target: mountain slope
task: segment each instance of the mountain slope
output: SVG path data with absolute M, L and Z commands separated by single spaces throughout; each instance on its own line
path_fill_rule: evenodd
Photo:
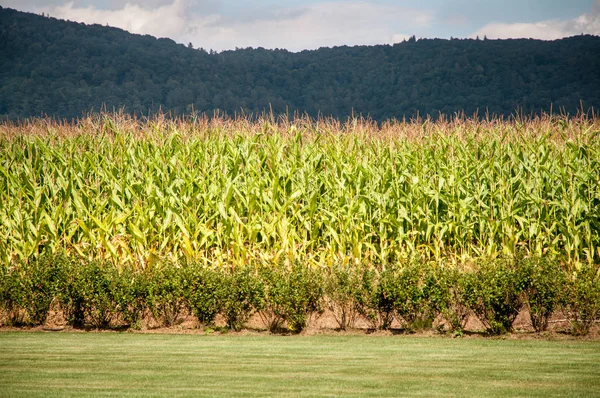
M 528 113 L 561 108 L 575 113 L 583 102 L 584 107 L 600 108 L 600 37 L 581 36 L 555 41 L 521 40 L 412 40 L 394 45 L 325 48 L 294 53 L 284 50 L 247 49 L 217 53 L 188 48 L 171 40 L 131 34 L 120 29 L 63 21 L 0 7 L 0 115 L 17 118 L 46 114 L 58 117 L 78 117 L 85 111 L 126 107 L 125 111 L 146 113 L 160 109 L 180 113 L 195 111 L 211 113 L 217 109 L 231 114 L 235 112 L 256 113 L 272 108 L 275 113 L 297 111 L 315 116 L 319 114 L 344 117 L 353 113 L 368 115 L 378 120 L 428 114 L 486 111 L 497 114 L 512 114 L 518 108 Z

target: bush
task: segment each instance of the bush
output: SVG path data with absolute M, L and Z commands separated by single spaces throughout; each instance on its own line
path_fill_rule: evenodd
M 128 286 L 125 282 L 128 277 L 127 273 L 123 274 L 109 262 L 93 261 L 88 263 L 71 263 L 66 281 L 66 285 L 61 296 L 61 301 L 69 322 L 76 327 L 83 327 L 86 320 L 93 326 L 99 328 L 106 328 L 110 326 L 112 321 L 116 319 L 127 311 L 131 294 Z
M 122 319 L 134 329 L 140 329 L 147 310 L 147 306 L 149 294 L 149 279 L 144 272 L 130 268 L 125 268 L 121 276 L 121 284 L 125 305 L 122 309 Z
M 9 267 L 8 264 L 0 264 L 0 325 L 8 320 L 7 314 L 9 305 L 9 301 L 7 293 L 9 291 L 8 286 Z
M 488 334 L 503 334 L 512 331 L 512 325 L 522 305 L 522 279 L 521 274 L 512 261 L 506 260 L 497 260 L 484 263 L 477 272 L 465 274 L 465 300 L 473 312 L 484 325 Z
M 389 329 L 396 315 L 404 311 L 400 308 L 403 294 L 401 284 L 401 272 L 396 266 L 389 265 L 378 270 L 376 267 L 364 269 L 360 276 L 360 288 L 357 292 L 357 309 L 360 315 L 367 319 L 373 329 Z
M 379 273 L 375 291 L 375 302 L 377 310 L 378 326 L 381 329 L 389 329 L 396 313 L 396 302 L 398 301 L 397 270 L 392 267 L 388 267 Z
M 447 322 L 451 331 L 457 333 L 463 333 L 470 314 L 472 313 L 469 307 L 466 292 L 466 274 L 457 268 L 446 268 L 438 270 L 437 285 L 439 289 L 439 307 L 444 318 Z
M 358 308 L 360 304 L 362 275 L 361 270 L 351 266 L 335 265 L 327 270 L 324 286 L 324 294 L 326 306 L 332 313 L 340 329 L 345 330 L 353 327 L 359 312 Z
M 222 312 L 229 328 L 238 331 L 242 329 L 244 324 L 256 310 L 261 308 L 264 298 L 264 287 L 255 270 L 248 267 L 245 268 L 225 270 L 220 273 L 221 279 L 222 295 Z
M 295 262 L 291 267 L 271 267 L 267 265 L 260 268 L 260 273 L 264 289 L 264 299 L 259 313 L 269 330 L 274 332 L 280 330 L 284 322 L 287 323 L 288 330 L 297 333 L 303 330 L 306 326 L 310 315 L 322 311 L 323 283 L 320 273 Z
M 523 281 L 523 302 L 529 311 L 531 323 L 535 331 L 539 333 L 547 329 L 549 319 L 554 311 L 561 304 L 562 298 L 562 291 L 566 283 L 563 270 L 559 262 L 555 260 L 547 258 L 534 257 L 525 259 L 517 258 L 519 268 L 522 273 Z
M 150 310 L 154 319 L 160 324 L 168 327 L 176 324 L 180 316 L 186 312 L 188 300 L 186 298 L 190 283 L 189 278 L 189 271 L 187 267 L 179 267 L 172 264 L 159 264 L 147 271 L 147 306 Z
M 222 313 L 230 329 L 240 330 L 254 312 L 258 312 L 270 331 L 276 332 L 286 325 L 291 332 L 300 332 L 305 328 L 312 314 L 322 312 L 324 306 L 331 310 L 341 330 L 351 327 L 359 315 L 366 318 L 373 328 L 388 329 L 396 316 L 410 330 L 428 328 L 441 312 L 454 332 L 461 332 L 471 311 L 479 318 L 490 335 L 511 332 L 513 322 L 523 304 L 529 309 L 532 326 L 538 332 L 546 330 L 551 314 L 562 304 L 571 322 L 573 335 L 586 335 L 600 315 L 600 277 L 597 266 L 586 265 L 568 276 L 559 262 L 547 257 L 517 257 L 513 260 L 498 260 L 486 262 L 475 272 L 464 272 L 454 268 L 442 268 L 416 260 L 402 266 L 372 267 L 348 267 L 339 265 L 323 270 L 314 270 L 301 264 L 212 269 L 199 265 L 160 264 L 143 270 L 116 267 L 108 262 L 75 260 L 65 255 L 45 254 L 27 261 L 0 266 L 0 308 L 7 323 L 15 325 L 39 325 L 44 323 L 52 302 L 58 298 L 69 322 L 76 327 L 83 327 L 86 322 L 98 328 L 105 328 L 122 321 L 138 328 L 148 310 L 161 325 L 173 326 L 189 308 L 200 323 L 211 325 L 217 314 Z
M 598 319 L 600 315 L 600 271 L 597 267 L 592 265 L 584 265 L 571 276 L 568 280 L 565 301 L 565 308 L 568 316 L 571 321 L 572 331 L 573 335 L 587 335 L 594 321 Z
M 222 281 L 219 275 L 218 271 L 208 269 L 201 265 L 190 265 L 187 270 L 189 283 L 186 292 L 187 303 L 192 312 L 199 322 L 205 325 L 211 325 L 223 306 L 223 292 Z
M 396 309 L 397 313 L 405 322 L 405 326 L 410 330 L 418 330 L 431 328 L 435 317 L 440 313 L 445 300 L 442 287 L 439 282 L 440 275 L 435 265 L 422 262 L 414 262 L 409 264 L 400 271 L 398 280 L 400 288 L 396 303 Z
M 24 271 L 22 263 L 17 263 L 3 268 L 0 292 L 0 298 L 6 324 L 16 326 L 25 325 L 27 319 L 25 310 L 26 302 L 25 294 L 29 288 L 25 278 L 26 272 Z
M 367 320 L 373 329 L 387 329 L 390 327 L 394 314 L 393 304 L 380 289 L 381 273 L 374 268 L 365 268 L 361 268 L 358 278 L 359 286 L 355 293 L 355 300 L 357 307 L 357 312 Z
M 63 285 L 64 287 L 61 292 L 60 297 L 60 301 L 68 323 L 77 328 L 83 328 L 85 324 L 85 297 L 84 290 L 81 286 L 83 283 L 83 278 L 82 273 L 84 269 L 84 264 L 71 261 L 69 265 Z
M 383 321 L 380 327 L 385 328 L 389 327 L 394 314 L 400 317 L 404 322 L 404 326 L 409 330 L 418 330 L 432 327 L 433 321 L 440 311 L 444 301 L 443 292 L 438 282 L 439 275 L 434 265 L 418 261 L 414 261 L 398 268 L 388 267 L 380 276 L 377 299 L 380 317 Z
M 0 290 L 0 298 L 9 323 L 16 325 L 40 325 L 45 323 L 50 306 L 60 291 L 66 268 L 69 260 L 63 255 L 44 254 L 38 258 L 32 258 L 25 262 L 13 264 L 11 267 L 3 268 L 2 283 Z

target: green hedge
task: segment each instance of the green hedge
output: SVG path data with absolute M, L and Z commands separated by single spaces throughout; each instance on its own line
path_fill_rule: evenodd
M 573 269 L 550 257 L 520 257 L 482 262 L 472 270 L 444 267 L 418 260 L 395 264 L 363 266 L 343 265 L 314 269 L 299 263 L 250 265 L 240 268 L 209 268 L 195 263 L 155 264 L 141 271 L 125 267 L 121 269 L 100 261 L 87 262 L 63 255 L 42 255 L 29 261 L 12 263 L 0 268 L 0 308 L 4 324 L 33 326 L 44 324 L 52 303 L 59 304 L 70 324 L 76 327 L 108 328 L 118 326 L 142 327 L 144 320 L 152 318 L 157 325 L 170 326 L 177 324 L 185 314 L 193 314 L 203 325 L 212 326 L 220 313 L 230 329 L 241 330 L 252 315 L 258 313 L 266 328 L 274 332 L 283 330 L 301 332 L 312 317 L 330 309 L 341 330 L 354 327 L 356 320 L 362 317 L 375 329 L 388 329 L 396 319 L 407 331 L 432 328 L 435 320 L 443 320 L 447 331 L 462 333 L 470 315 L 476 316 L 484 326 L 486 334 L 502 334 L 512 331 L 514 320 L 523 308 L 528 308 L 532 326 L 538 333 L 546 330 L 550 316 L 560 309 L 569 318 L 573 335 L 585 335 L 600 316 L 600 275 L 598 266 L 587 265 Z

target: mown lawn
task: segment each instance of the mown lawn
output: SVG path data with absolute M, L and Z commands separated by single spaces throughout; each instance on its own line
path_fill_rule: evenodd
M 292 397 L 335 396 L 388 396 L 392 397 L 409 396 L 477 396 L 566 396 L 600 396 L 600 341 L 562 341 L 434 338 L 403 336 L 221 336 L 112 333 L 44 333 L 8 332 L 0 334 L 0 397 L 109 396 L 202 396 L 235 397 L 278 396 Z

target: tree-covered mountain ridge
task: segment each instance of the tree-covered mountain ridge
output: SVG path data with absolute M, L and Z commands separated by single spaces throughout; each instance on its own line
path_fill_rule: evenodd
M 464 39 L 413 39 L 393 45 L 385 45 L 324 48 L 294 53 L 283 49 L 240 49 L 218 53 L 179 44 L 169 39 L 133 34 L 116 28 L 65 21 L 0 7 L 0 116 L 12 119 L 46 115 L 62 118 L 78 117 L 89 111 L 124 109 L 128 112 L 147 114 L 161 110 L 183 115 L 193 111 L 211 114 L 217 110 L 229 114 L 256 114 L 266 111 L 331 116 L 343 118 L 353 114 L 366 116 L 379 120 L 427 115 L 452 114 L 456 112 L 507 115 L 519 110 L 526 113 L 537 113 L 550 110 L 574 113 L 581 109 L 600 108 L 600 37 L 585 35 L 550 41 L 527 39 L 510 40 Z

